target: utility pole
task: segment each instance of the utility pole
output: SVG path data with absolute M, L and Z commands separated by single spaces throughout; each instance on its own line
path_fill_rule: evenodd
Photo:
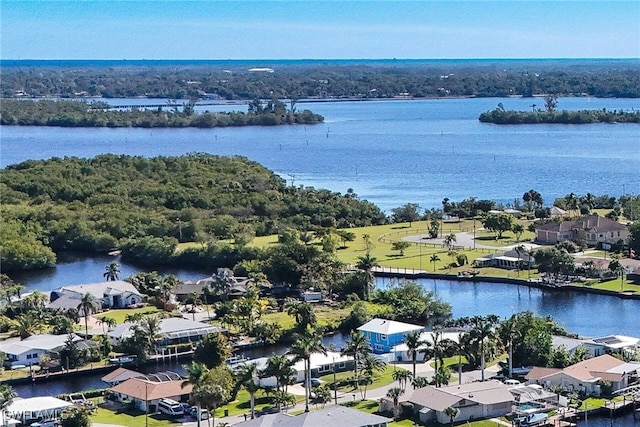
M 335 405 L 338 405 L 337 396 L 337 391 L 336 374 L 335 357 L 333 357 L 333 379 L 334 393 L 334 397 Z

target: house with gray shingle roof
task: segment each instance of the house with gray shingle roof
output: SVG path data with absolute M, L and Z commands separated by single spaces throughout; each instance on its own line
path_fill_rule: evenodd
M 503 416 L 511 412 L 514 398 L 506 385 L 498 381 L 493 381 L 478 382 L 442 387 L 438 388 L 429 386 L 412 390 L 407 390 L 405 395 L 401 397 L 400 403 L 407 402 L 412 404 L 415 412 L 419 414 L 420 421 L 424 423 L 435 420 L 441 424 L 450 423 L 450 417 L 444 413 L 449 406 L 458 409 L 460 413 L 454 418 L 455 422 L 460 422 L 472 419 L 492 418 Z M 380 400 L 380 410 L 385 411 L 393 411 L 393 402 L 390 398 L 385 397 Z
M 626 241 L 629 235 L 629 231 L 627 226 L 608 218 L 596 215 L 590 215 L 571 221 L 559 221 L 549 222 L 535 227 L 536 241 L 541 243 L 552 244 L 568 240 L 575 240 L 579 238 L 585 241 L 587 245 L 594 246 L 604 243 L 614 244 L 620 240 Z
M 82 310 L 80 304 L 82 297 L 87 293 L 92 294 L 100 303 L 103 308 L 123 308 L 136 305 L 142 303 L 142 297 L 133 284 L 125 281 L 119 280 L 61 287 L 50 292 L 50 302 L 46 305 L 47 309 L 52 310 L 58 309 L 64 311 L 71 309 L 78 310 L 79 316 L 83 316 Z
M 236 424 L 238 427 L 327 427 L 331 426 L 350 427 L 387 427 L 388 423 L 393 420 L 385 417 L 360 411 L 342 406 L 328 406 L 317 411 L 308 412 L 295 416 L 282 413 L 272 414 L 261 416 L 257 418 Z

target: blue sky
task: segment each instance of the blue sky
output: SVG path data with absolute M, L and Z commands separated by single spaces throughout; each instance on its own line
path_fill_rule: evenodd
M 497 58 L 640 58 L 640 1 L 484 1 L 392 1 L 152 1 L 35 1 L 1 0 L 0 5 L 0 58 L 5 59 L 260 59 Z

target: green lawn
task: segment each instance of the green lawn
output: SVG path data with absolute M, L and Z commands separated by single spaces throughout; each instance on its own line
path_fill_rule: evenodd
M 117 413 L 111 410 L 99 407 L 91 416 L 91 423 L 97 423 L 112 424 L 124 426 L 140 426 L 145 425 L 145 414 L 141 411 L 133 412 L 129 414 L 125 413 Z M 168 427 L 174 425 L 179 425 L 179 423 L 175 423 L 170 420 L 161 418 L 159 415 L 150 415 L 148 418 L 148 427 Z
M 215 415 L 216 419 L 220 418 L 222 419 L 224 414 L 225 408 L 228 412 L 229 416 L 240 415 L 244 413 L 250 413 L 250 394 L 244 389 L 238 392 L 236 400 L 220 407 L 216 410 Z M 256 395 L 255 402 L 255 410 L 259 411 L 266 407 L 272 407 L 274 406 L 270 398 L 266 397 L 260 390 Z M 304 402 L 304 396 L 296 396 L 297 402 Z
M 367 389 L 369 390 L 385 386 L 390 384 L 394 381 L 392 376 L 395 369 L 403 369 L 392 365 L 386 365 L 384 371 L 376 373 L 373 383 L 369 385 Z M 354 372 L 352 371 L 344 371 L 336 374 L 336 381 L 338 382 L 354 377 Z M 349 393 L 358 392 L 358 390 L 350 386 L 346 386 L 338 388 L 339 391 Z M 333 383 L 333 374 L 330 374 L 319 378 L 330 385 Z
M 95 316 L 98 320 L 104 317 L 110 317 L 116 320 L 117 324 L 121 324 L 125 322 L 124 318 L 128 315 L 132 315 L 136 313 L 148 314 L 155 313 L 160 311 L 157 307 L 153 306 L 148 306 L 140 308 L 132 309 L 119 309 L 106 311 L 99 314 Z

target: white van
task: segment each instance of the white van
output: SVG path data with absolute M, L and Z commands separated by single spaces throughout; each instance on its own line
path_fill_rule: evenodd
M 178 402 L 174 400 L 170 399 L 160 399 L 158 405 L 158 409 L 161 413 L 172 416 L 180 416 L 184 415 L 184 411 L 182 405 Z
M 503 383 L 506 385 L 514 386 L 522 384 L 520 382 L 520 381 L 513 379 L 508 379 Z

